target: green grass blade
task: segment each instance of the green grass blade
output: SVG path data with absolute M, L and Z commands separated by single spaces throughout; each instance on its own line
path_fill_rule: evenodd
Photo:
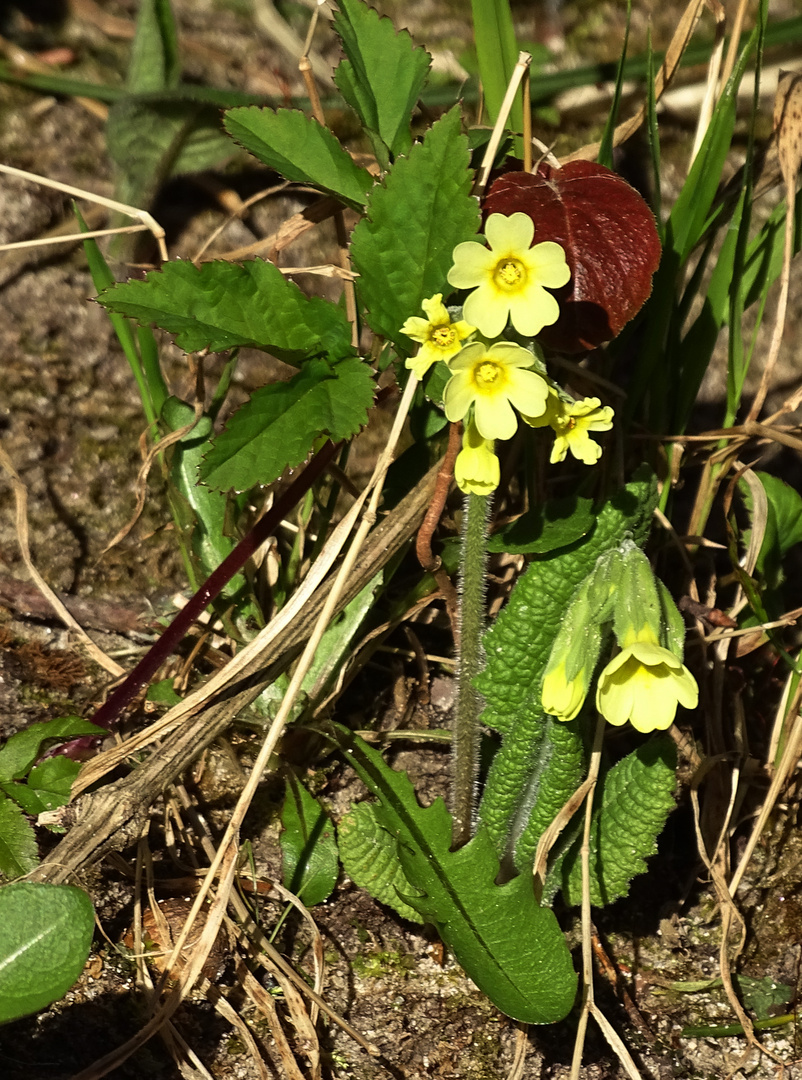
M 614 93 L 601 141 L 597 160 L 599 164 L 611 169 L 613 168 L 613 140 L 619 113 L 630 27 L 632 10 L 631 0 L 627 0 L 627 16 L 625 34 L 616 76 Z
M 472 0 L 473 25 L 479 70 L 489 122 L 493 123 L 498 116 L 507 88 L 518 58 L 519 51 L 508 0 Z M 512 131 L 521 132 L 523 128 L 523 114 L 521 99 L 516 96 L 507 125 Z M 521 152 L 521 139 L 517 139 L 517 152 Z

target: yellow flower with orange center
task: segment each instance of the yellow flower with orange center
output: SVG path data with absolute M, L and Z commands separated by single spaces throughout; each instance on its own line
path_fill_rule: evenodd
M 421 345 L 417 355 L 406 360 L 406 367 L 414 372 L 420 380 L 437 360 L 447 361 L 459 352 L 464 341 L 477 329 L 464 321 L 453 322 L 448 311 L 442 302 L 442 294 L 438 293 L 428 299 L 424 299 L 421 305 L 427 317 L 426 319 L 414 316 L 407 319 L 400 331 Z
M 488 247 L 471 240 L 458 244 L 453 253 L 454 264 L 448 274 L 448 282 L 458 289 L 474 289 L 465 301 L 463 313 L 487 338 L 499 337 L 510 318 L 516 331 L 527 337 L 534 337 L 546 326 L 553 324 L 559 316 L 559 307 L 555 298 L 545 290 L 560 288 L 570 280 L 570 272 L 563 248 L 550 240 L 532 246 L 535 230 L 533 220 L 526 214 L 518 212 L 511 215 L 491 214 L 486 222 L 485 231 Z
M 529 369 L 534 361 L 534 355 L 524 348 L 508 342 L 500 342 L 489 346 L 479 341 L 465 347 L 448 363 L 453 375 L 444 389 L 443 399 L 446 416 L 452 422 L 463 419 L 472 407 L 474 423 L 479 434 L 484 440 L 509 439 L 517 430 L 517 419 L 514 408 L 527 415 L 538 416 L 545 408 L 549 392 L 548 385 L 540 375 Z

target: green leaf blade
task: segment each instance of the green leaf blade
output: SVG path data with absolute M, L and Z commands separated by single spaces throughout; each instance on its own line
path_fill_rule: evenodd
M 91 901 L 84 891 L 72 886 L 25 883 L 13 883 L 0 889 L 0 1023 L 39 1011 L 65 994 L 80 976 L 87 958 L 94 928 L 94 916 Z
M 307 908 L 323 902 L 330 896 L 336 884 L 339 872 L 337 848 L 333 826 L 327 813 L 294 776 L 287 779 L 286 793 L 281 818 L 283 829 L 280 842 L 283 856 L 282 870 L 284 886 L 301 898 Z
M 214 488 L 242 490 L 274 481 L 286 467 L 298 465 L 307 455 L 315 439 L 323 433 L 338 442 L 355 434 L 367 421 L 367 412 L 373 401 L 374 385 L 370 369 L 359 358 L 351 358 L 332 366 L 322 359 L 310 360 L 289 382 L 271 384 L 256 391 L 251 398 L 231 419 L 201 464 L 201 480 Z
M 552 912 L 536 903 L 531 875 L 521 875 L 501 886 L 495 884 L 500 866 L 490 838 L 482 829 L 467 846 L 455 852 L 450 851 L 452 819 L 441 799 L 424 809 L 419 805 L 408 777 L 389 768 L 378 754 L 345 728 L 335 727 L 335 738 L 360 777 L 380 803 L 376 815 L 383 829 L 397 838 L 403 873 L 417 893 L 403 898 L 434 926 L 472 980 L 505 1013 L 523 1022 L 542 1024 L 559 1021 L 572 1009 L 578 981 L 565 940 Z
M 420 313 L 422 300 L 439 292 L 445 295 L 451 292 L 446 276 L 451 266 L 454 246 L 476 234 L 479 222 L 478 201 L 470 195 L 471 179 L 467 138 L 462 134 L 459 108 L 454 108 L 430 128 L 423 142 L 412 147 L 409 156 L 398 161 L 382 185 L 374 186 L 367 204 L 367 217 L 362 219 L 353 232 L 351 251 L 354 266 L 361 275 L 357 282 L 357 292 L 368 311 L 368 320 L 374 332 L 395 341 L 407 352 L 410 342 L 399 331 L 406 318 Z
M 667 816 L 675 805 L 673 795 L 676 784 L 676 747 L 669 736 L 661 734 L 650 739 L 613 766 L 602 779 L 593 812 L 590 842 L 590 893 L 592 905 L 601 907 L 627 895 L 632 879 L 647 869 L 645 859 L 657 851 L 656 841 L 663 829 Z M 563 894 L 568 905 L 580 905 L 582 893 L 582 872 L 578 841 L 562 864 Z
M 190 263 L 177 261 L 166 264 L 161 270 L 148 273 L 143 280 L 124 283 L 105 290 L 97 299 L 108 310 L 130 317 L 141 325 L 154 324 L 174 334 L 179 347 L 189 352 L 205 349 L 217 351 L 245 345 L 260 347 L 291 364 L 297 364 L 308 356 L 327 352 L 335 358 L 351 354 L 351 328 L 344 313 L 333 304 L 316 297 L 308 298 L 271 263 L 256 259 L 240 266 L 217 260 L 197 268 Z
M 367 170 L 358 166 L 332 133 L 316 120 L 296 111 L 285 109 L 274 111 L 266 108 L 251 107 L 228 110 L 224 118 L 224 127 L 233 138 L 263 163 L 291 181 L 312 184 L 339 197 L 353 207 L 362 208 L 374 179 Z
M 350 812 L 343 817 L 338 826 L 339 853 L 345 872 L 357 886 L 364 889 L 376 900 L 390 907 L 407 920 L 419 923 L 425 922 L 421 914 L 404 899 L 414 891 L 405 875 L 399 859 L 398 843 L 395 837 L 383 827 L 379 820 L 378 807 L 372 803 L 363 802 L 353 806 Z
M 65 740 L 86 735 L 107 734 L 107 731 L 80 717 L 74 716 L 64 716 L 48 721 L 35 723 L 12 736 L 8 740 L 0 750 L 0 782 L 23 777 L 33 765 L 42 752 L 45 743 L 60 740 Z
M 39 863 L 38 847 L 33 829 L 26 819 L 20 806 L 3 795 L 0 795 L 0 874 L 7 878 L 21 877 L 33 870 Z

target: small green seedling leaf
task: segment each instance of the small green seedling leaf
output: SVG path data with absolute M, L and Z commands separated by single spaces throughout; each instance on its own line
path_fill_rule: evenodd
M 357 282 L 357 291 L 368 312 L 368 321 L 373 331 L 398 343 L 400 348 L 408 352 L 411 343 L 399 330 L 408 317 L 421 315 L 421 301 L 439 292 L 445 295 L 451 291 L 446 279 L 455 245 L 474 236 L 479 224 L 478 201 L 470 195 L 471 178 L 467 140 L 461 132 L 460 108 L 455 107 L 430 128 L 422 143 L 414 145 L 407 158 L 400 159 L 381 185 L 373 187 L 366 209 L 367 217 L 361 220 L 353 231 L 351 253 L 354 266 L 361 276 Z
M 3 795 L 0 795 L 0 874 L 7 878 L 16 878 L 27 874 L 40 863 L 35 835 L 32 827 L 26 820 L 20 806 Z
M 64 996 L 81 974 L 89 952 L 94 926 L 92 902 L 84 891 L 73 886 L 26 883 L 20 882 L 0 887 L 0 1024 L 38 1011 Z
M 64 716 L 49 721 L 32 724 L 26 729 L 12 736 L 0 750 L 0 781 L 19 779 L 26 775 L 43 751 L 44 743 L 60 741 L 86 735 L 106 735 L 107 731 L 78 716 Z
M 327 353 L 333 357 L 352 355 L 351 328 L 344 313 L 334 304 L 316 297 L 308 298 L 271 263 L 256 259 L 240 266 L 217 260 L 197 268 L 190 263 L 178 261 L 168 263 L 161 270 L 148 273 L 143 280 L 124 283 L 103 291 L 98 300 L 106 309 L 129 317 L 144 325 L 154 324 L 174 334 L 179 347 L 189 352 L 206 348 L 217 351 L 244 345 L 259 346 L 289 363 L 297 364 L 308 356 Z
M 356 164 L 334 135 L 316 120 L 296 111 L 285 109 L 274 111 L 267 108 L 250 107 L 229 110 L 224 116 L 224 127 L 234 139 L 263 163 L 291 181 L 312 184 L 337 196 L 354 208 L 361 208 L 374 181 L 370 173 Z
M 180 695 L 175 692 L 174 685 L 174 679 L 171 677 L 159 681 L 150 685 L 146 697 L 147 701 L 171 707 L 180 703 L 182 699 Z
M 340 857 L 345 871 L 358 887 L 363 888 L 376 900 L 390 907 L 407 920 L 419 923 L 424 923 L 422 916 L 403 899 L 414 892 L 402 869 L 398 856 L 397 838 L 380 824 L 377 804 L 364 802 L 356 805 L 341 820 L 337 829 Z
M 595 525 L 596 515 L 593 510 L 593 500 L 575 496 L 550 500 L 544 504 L 534 506 L 524 515 L 492 536 L 488 543 L 488 551 L 493 552 L 544 554 L 568 546 L 589 533 Z
M 565 1017 L 574 1003 L 577 981 L 567 944 L 553 913 L 536 902 L 531 874 L 522 874 L 502 885 L 496 885 L 500 863 L 487 833 L 482 828 L 464 848 L 451 852 L 452 819 L 441 798 L 425 809 L 420 806 L 408 777 L 389 768 L 378 753 L 344 727 L 332 726 L 333 736 L 359 776 L 379 802 L 376 812 L 379 825 L 398 840 L 398 856 L 405 876 L 415 892 L 402 898 L 433 924 L 469 976 L 500 1010 L 524 1023 L 553 1023 Z
M 413 110 L 428 75 L 431 58 L 425 50 L 414 46 L 407 31 L 397 31 L 389 19 L 379 17 L 378 13 L 360 0 L 342 0 L 334 17 L 334 26 L 342 41 L 346 58 L 339 65 L 335 73 L 335 82 L 346 100 L 360 118 L 372 140 L 380 165 L 386 169 L 390 158 L 408 151 L 411 144 L 410 121 Z
M 0 785 L 10 797 L 14 798 L 27 813 L 34 816 L 67 804 L 70 798 L 71 788 L 81 768 L 81 763 L 61 755 L 46 759 L 32 769 L 28 775 L 26 785 L 14 782 Z
M 661 734 L 651 738 L 612 767 L 604 776 L 594 806 L 590 840 L 590 898 L 593 905 L 602 907 L 627 894 L 632 879 L 647 870 L 645 859 L 656 852 L 656 841 L 663 829 L 668 815 L 675 805 L 673 795 L 676 784 L 676 747 L 671 737 Z M 582 871 L 578 840 L 562 863 L 563 895 L 569 905 L 580 905 L 582 892 Z
M 257 390 L 250 399 L 230 420 L 201 464 L 200 479 L 213 488 L 242 491 L 259 484 L 271 483 L 289 466 L 295 466 L 305 459 L 315 439 L 323 433 L 337 441 L 351 437 L 367 422 L 367 411 L 372 404 L 374 389 L 371 369 L 358 358 L 350 358 L 333 365 L 322 359 L 310 359 L 296 376 L 285 383 L 274 383 Z
M 284 831 L 281 836 L 281 846 L 283 859 L 282 874 L 284 885 L 309 907 L 327 900 L 336 885 L 339 869 L 334 827 L 327 813 L 294 776 L 287 778 L 286 794 L 281 819 Z

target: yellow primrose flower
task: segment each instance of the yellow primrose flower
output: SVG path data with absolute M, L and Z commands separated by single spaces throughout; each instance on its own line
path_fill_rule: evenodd
M 512 406 L 527 415 L 538 416 L 544 410 L 548 396 L 548 385 L 538 373 L 527 370 L 535 360 L 531 352 L 512 343 L 502 342 L 489 346 L 479 341 L 466 346 L 448 363 L 453 375 L 446 385 L 443 396 L 446 416 L 452 422 L 463 419 L 473 404 L 475 425 L 481 438 L 489 440 L 510 438 L 517 430 L 517 420 Z
M 550 463 L 562 462 L 569 451 L 578 460 L 588 465 L 595 464 L 601 456 L 602 449 L 588 434 L 592 431 L 606 431 L 612 428 L 613 409 L 608 406 L 602 407 L 599 398 L 587 398 L 573 403 L 564 401 L 551 387 L 544 414 L 535 418 L 523 417 L 532 427 L 551 426 L 555 433 L 555 440 L 550 457 Z
M 452 322 L 450 315 L 442 301 L 442 294 L 439 293 L 428 299 L 424 299 L 421 305 L 427 318 L 409 317 L 401 328 L 401 332 L 422 345 L 417 355 L 406 360 L 406 367 L 414 372 L 418 379 L 422 379 L 430 367 L 438 360 L 447 361 L 462 348 L 463 341 L 477 329 L 464 321 Z
M 569 281 L 570 273 L 563 248 L 550 240 L 531 247 L 535 232 L 533 220 L 526 214 L 519 212 L 510 215 L 490 214 L 485 225 L 485 235 L 490 248 L 471 240 L 458 244 L 453 253 L 454 264 L 446 277 L 454 288 L 465 289 L 476 287 L 466 300 L 463 311 L 466 318 L 477 326 L 482 334 L 489 338 L 499 337 L 505 327 L 509 316 L 515 329 L 525 337 L 534 337 L 546 326 L 553 324 L 559 316 L 559 306 L 555 298 L 545 290 L 559 288 Z
M 497 488 L 500 480 L 500 469 L 499 460 L 494 451 L 494 441 L 485 439 L 479 433 L 474 422 L 470 421 L 466 424 L 463 436 L 463 447 L 455 461 L 455 478 L 458 486 L 462 492 L 471 494 L 488 495 Z
M 643 733 L 670 728 L 679 703 L 687 708 L 695 708 L 698 702 L 698 687 L 694 678 L 678 656 L 657 644 L 651 631 L 645 630 L 642 636 L 623 649 L 603 670 L 598 681 L 596 700 L 597 709 L 609 723 L 620 727 L 628 721 L 639 731 Z
M 548 670 L 544 678 L 541 697 L 544 711 L 561 721 L 571 721 L 577 716 L 584 702 L 587 693 L 589 678 L 585 669 L 580 670 L 572 680 L 567 679 L 566 664 L 562 662 L 553 669 Z

